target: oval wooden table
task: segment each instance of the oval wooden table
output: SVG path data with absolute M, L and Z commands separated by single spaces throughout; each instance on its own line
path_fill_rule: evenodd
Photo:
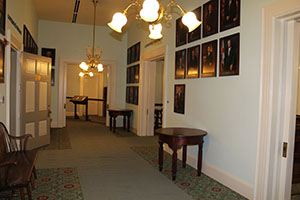
M 163 128 L 155 130 L 155 132 L 158 136 L 159 148 L 159 170 L 162 171 L 163 165 L 163 143 L 167 143 L 169 147 L 173 150 L 172 159 L 172 180 L 176 180 L 177 164 L 177 150 L 183 147 L 183 151 L 182 162 L 183 168 L 186 168 L 187 145 L 198 145 L 198 166 L 197 164 L 198 172 L 198 176 L 202 175 L 201 174 L 202 164 L 202 155 L 203 137 L 208 134 L 206 133 L 208 132 L 198 129 L 184 128 L 178 127 L 174 128 Z

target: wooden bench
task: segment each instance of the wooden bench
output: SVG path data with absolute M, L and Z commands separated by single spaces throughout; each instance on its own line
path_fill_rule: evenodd
M 24 188 L 27 192 L 28 199 L 32 200 L 31 189 L 34 189 L 34 178 L 36 178 L 35 164 L 37 155 L 37 152 L 34 150 L 26 150 L 26 146 L 28 139 L 32 135 L 26 135 L 18 137 L 13 136 L 9 135 L 7 130 L 4 124 L 0 121 L 0 191 L 13 191 L 5 193 L 0 194 L 0 198 L 9 198 L 17 196 L 20 196 L 22 200 L 25 200 Z M 15 192 L 19 190 L 19 194 Z

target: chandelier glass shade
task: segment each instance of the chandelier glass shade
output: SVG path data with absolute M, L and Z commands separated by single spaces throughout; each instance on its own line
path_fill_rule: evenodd
M 82 70 L 79 74 L 80 77 L 88 76 L 93 77 L 95 72 L 102 72 L 103 70 L 103 66 L 100 62 L 101 53 L 102 53 L 101 49 L 95 47 L 95 26 L 96 12 L 96 8 L 98 1 L 99 0 L 93 0 L 94 8 L 94 15 L 93 34 L 93 46 L 91 47 L 87 47 L 86 50 L 87 61 L 83 61 L 79 66 Z
M 108 25 L 112 29 L 120 33 L 122 32 L 123 26 L 127 23 L 127 19 L 126 15 L 129 8 L 134 6 L 138 7 L 139 11 L 135 19 L 141 19 L 148 23 L 149 23 L 149 27 L 150 33 L 149 38 L 154 39 L 159 39 L 163 37 L 161 33 L 162 27 L 161 22 L 163 19 L 170 20 L 173 18 L 167 11 L 169 7 L 176 7 L 180 9 L 182 16 L 182 23 L 188 27 L 189 32 L 191 32 L 197 28 L 201 23 L 193 12 L 187 12 L 179 5 L 172 0 L 167 4 L 166 8 L 163 7 L 158 0 L 144 0 L 143 4 L 141 5 L 138 0 L 134 0 L 122 13 L 118 12 L 114 14 L 112 20 Z

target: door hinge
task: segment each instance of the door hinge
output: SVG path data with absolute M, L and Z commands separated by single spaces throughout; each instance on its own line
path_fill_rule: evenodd
M 286 158 L 287 156 L 287 151 L 288 143 L 287 142 L 283 142 L 283 148 L 282 157 Z

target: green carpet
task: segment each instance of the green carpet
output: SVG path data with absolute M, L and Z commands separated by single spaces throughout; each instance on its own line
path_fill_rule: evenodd
M 292 192 L 291 190 L 292 195 L 291 199 L 294 200 L 300 200 L 300 183 L 296 183 L 298 184 L 292 184 Z
M 202 173 L 200 177 L 197 176 L 197 170 L 188 165 L 184 168 L 182 168 L 182 163 L 179 159 L 177 163 L 178 164 L 175 184 L 184 191 L 195 199 L 200 200 L 212 199 L 215 200 L 236 200 L 247 199 L 234 191 L 214 180 Z M 150 147 L 130 147 L 134 151 L 158 170 L 158 146 L 154 146 Z M 164 160 L 162 173 L 169 179 L 172 180 L 172 176 L 171 172 L 172 166 L 172 158 L 170 154 L 164 152 Z
M 38 149 L 41 150 L 56 150 L 71 149 L 71 143 L 69 135 L 65 128 L 60 128 L 62 129 L 53 128 L 55 129 L 51 129 L 50 138 L 50 144 L 44 147 Z
M 79 200 L 83 199 L 83 196 L 80 183 L 78 176 L 77 169 L 75 168 L 51 168 L 49 169 L 37 169 L 37 179 L 35 179 L 35 188 L 32 192 L 33 200 L 55 200 L 53 199 L 60 200 Z M 20 197 L 15 197 L 14 200 L 20 199 Z M 27 194 L 26 197 L 27 199 Z

